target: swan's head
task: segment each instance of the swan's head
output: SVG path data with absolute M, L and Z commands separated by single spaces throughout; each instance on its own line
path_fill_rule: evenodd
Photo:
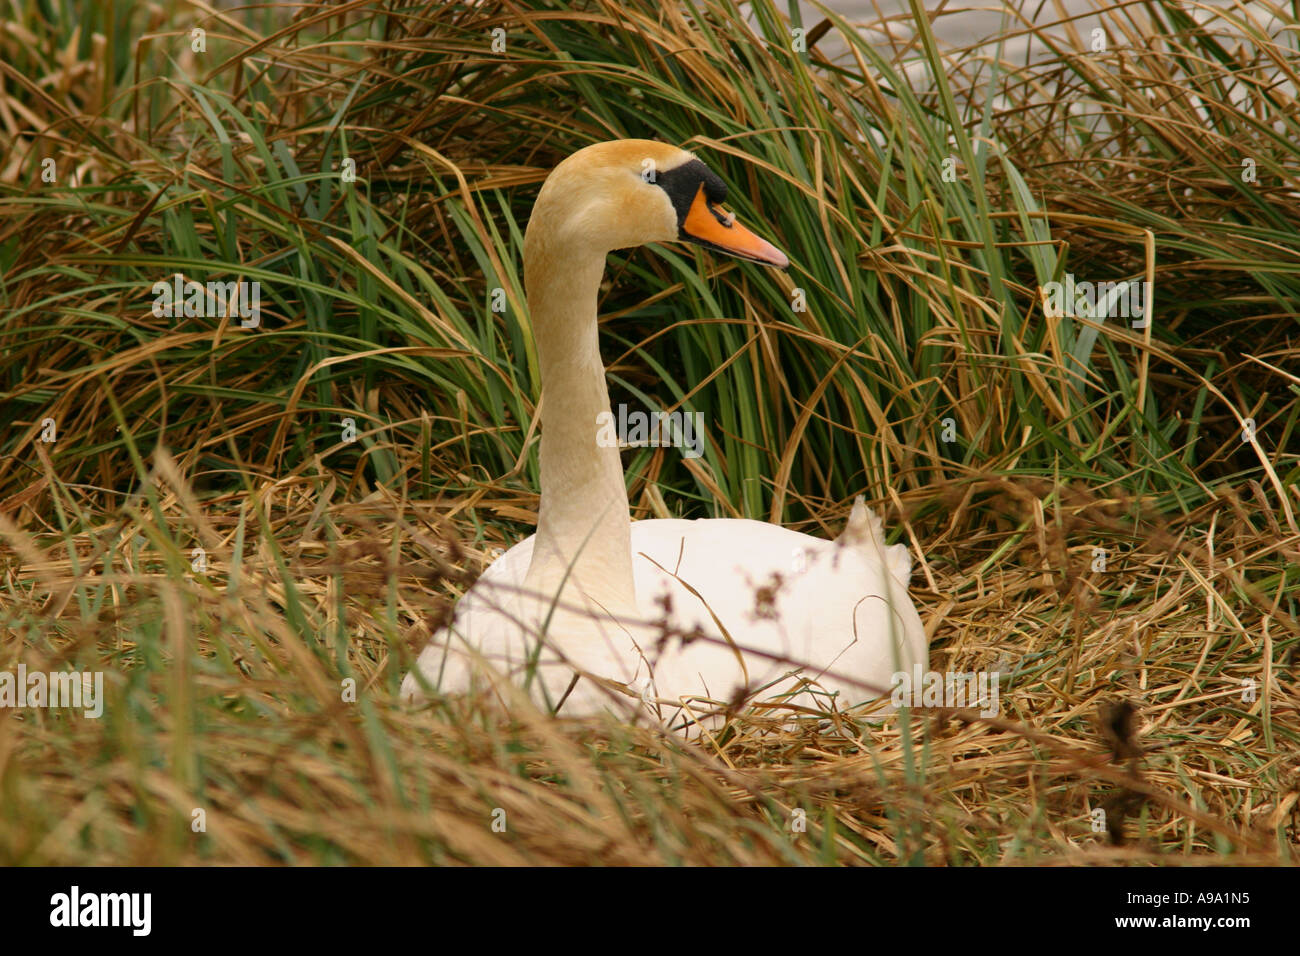
M 721 179 L 690 153 L 667 144 L 644 140 L 621 140 L 591 145 L 571 155 L 556 167 L 543 185 L 528 226 L 528 240 L 554 241 L 567 250 L 585 249 L 601 253 L 650 243 L 680 240 L 698 244 L 728 255 L 782 268 L 788 267 L 789 259 L 775 247 L 742 225 L 723 206 L 728 189 Z

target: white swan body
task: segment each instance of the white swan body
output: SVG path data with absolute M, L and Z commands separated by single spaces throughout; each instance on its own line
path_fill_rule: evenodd
M 740 519 L 652 520 L 633 522 L 631 530 L 637 610 L 621 619 L 595 606 L 557 606 L 524 585 L 536 537 L 522 540 L 494 562 L 458 604 L 452 629 L 443 631 L 422 651 L 416 667 L 431 687 L 457 694 L 501 685 L 522 686 L 531 672 L 533 700 L 573 717 L 618 707 L 621 683 L 633 709 L 646 708 L 671 725 L 684 726 L 695 720 L 712 727 L 718 709 L 764 687 L 754 699 L 821 712 L 844 709 L 888 691 L 893 673 L 928 661 L 923 625 L 906 591 L 912 560 L 904 546 L 883 547 L 878 519 L 858 503 L 845 534 L 833 542 L 765 523 Z M 574 670 L 558 656 L 612 682 L 573 681 Z M 402 693 L 417 697 L 417 678 L 408 674 Z M 549 643 L 537 639 L 549 612 Z
M 458 602 L 452 624 L 435 634 L 402 684 L 402 698 L 418 702 L 428 689 L 447 695 L 490 691 L 507 704 L 516 687 L 564 715 L 583 716 L 604 710 L 647 711 L 677 729 L 716 725 L 729 706 L 767 705 L 773 716 L 844 709 L 887 692 L 894 672 L 928 666 L 927 638 L 907 590 L 912 558 L 901 544 L 886 548 L 879 520 L 858 500 L 843 535 L 831 542 L 758 521 L 733 519 L 631 521 L 618 448 L 597 440 L 598 425 L 611 411 L 596 335 L 596 295 L 608 250 L 679 238 L 755 261 L 785 267 L 786 257 L 720 210 L 726 187 L 689 153 L 656 142 L 631 140 L 594 145 L 573 155 L 552 172 L 539 195 L 525 238 L 525 277 L 543 384 L 541 419 L 541 496 L 538 531 L 499 557 Z M 644 180 L 647 165 L 655 171 L 655 182 Z

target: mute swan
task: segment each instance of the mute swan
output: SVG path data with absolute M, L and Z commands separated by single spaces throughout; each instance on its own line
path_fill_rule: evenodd
M 907 592 L 912 560 L 904 545 L 885 547 L 880 521 L 858 498 L 841 537 L 831 542 L 763 522 L 739 519 L 631 520 L 619 448 L 598 439 L 598 421 L 609 421 L 610 403 L 598 345 L 597 294 L 609 250 L 682 239 L 753 262 L 786 268 L 788 258 L 721 209 L 727 186 L 691 153 L 654 141 L 626 140 L 591 145 L 566 158 L 548 176 L 534 205 L 524 241 L 525 282 L 543 386 L 540 428 L 540 502 L 537 532 L 500 555 L 458 602 L 451 626 L 436 632 L 401 685 L 402 699 L 418 703 L 427 689 L 446 694 L 489 689 L 508 704 L 511 685 L 526 687 L 535 700 L 571 717 L 607 710 L 647 710 L 681 732 L 717 725 L 728 705 L 766 701 L 824 711 L 841 710 L 887 692 L 894 672 L 928 666 L 928 647 L 920 618 Z

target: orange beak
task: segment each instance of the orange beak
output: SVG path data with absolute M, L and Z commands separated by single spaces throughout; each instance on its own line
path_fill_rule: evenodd
M 785 269 L 790 264 L 787 256 L 771 244 L 737 222 L 734 215 L 707 201 L 703 185 L 701 185 L 681 226 L 682 238 L 712 248 L 729 255 Z

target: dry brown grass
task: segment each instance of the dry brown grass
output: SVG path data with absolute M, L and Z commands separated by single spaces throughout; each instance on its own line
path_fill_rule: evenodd
M 858 725 L 853 739 L 741 715 L 722 734 L 693 744 L 615 723 L 556 721 L 521 706 L 510 717 L 460 701 L 409 714 L 395 704 L 395 682 L 428 632 L 416 622 L 454 589 L 441 570 L 450 559 L 473 575 L 486 555 L 437 542 L 446 507 L 384 496 L 349 502 L 325 475 L 266 483 L 250 498 L 196 502 L 163 458 L 154 513 L 170 524 L 196 526 L 209 558 L 208 576 L 176 573 L 177 554 L 141 498 L 81 536 L 20 532 L 5 518 L 0 529 L 23 563 L 8 570 L 10 586 L 27 597 L 28 641 L 8 647 L 0 668 L 54 669 L 96 657 L 110 674 L 105 719 L 7 710 L 0 725 L 0 759 L 5 781 L 0 857 L 10 863 L 657 863 L 922 862 L 934 863 L 1290 862 L 1297 834 L 1300 722 L 1294 656 L 1300 641 L 1281 580 L 1263 574 L 1279 547 L 1294 563 L 1296 542 L 1283 536 L 1271 516 L 1228 494 L 1180 522 L 1131 527 L 1118 504 L 1076 490 L 1045 506 L 1052 489 L 991 479 L 948 489 L 952 527 L 967 527 L 961 509 L 975 506 L 995 520 L 959 538 L 934 525 L 912 529 L 927 543 L 916 597 L 934 644 L 932 669 L 1002 671 L 1002 710 L 994 719 L 968 711 L 914 711 L 906 734 L 897 719 Z M 1115 700 L 1138 707 L 1132 733 L 1101 723 Z M 1111 832 L 1092 833 L 1092 809 L 1105 808 Z M 1092 572 L 1093 546 L 1109 550 L 1107 571 Z M 347 676 L 356 678 L 358 704 L 339 699 Z M 206 834 L 189 830 L 193 810 L 206 811 Z M 1259 686 L 1254 702 L 1242 702 L 1243 679 Z M 804 810 L 807 832 L 791 831 L 795 810 Z M 506 832 L 491 829 L 496 809 L 505 810 Z

